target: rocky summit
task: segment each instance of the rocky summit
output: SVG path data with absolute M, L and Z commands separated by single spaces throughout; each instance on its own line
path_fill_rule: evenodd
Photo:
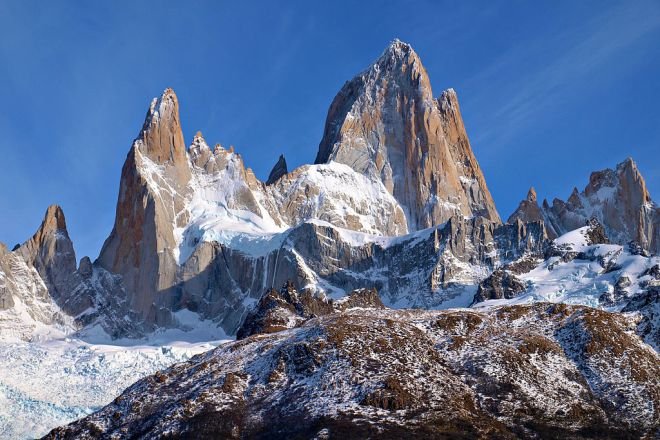
M 318 150 L 309 150 L 310 162 L 291 170 L 281 155 L 264 182 L 258 178 L 235 147 L 209 143 L 199 130 L 187 144 L 180 118 L 178 96 L 169 88 L 152 101 L 122 166 L 114 225 L 97 258 L 77 259 L 61 207 L 50 206 L 34 236 L 11 250 L 0 243 L 0 341 L 4 344 L 77 338 L 136 344 L 176 332 L 177 337 L 203 334 L 236 340 L 137 382 L 105 407 L 75 423 L 53 430 L 47 438 L 521 438 L 653 438 L 660 435 L 659 349 L 660 345 L 660 214 L 633 159 L 593 174 L 583 192 L 575 189 L 567 201 L 539 202 L 533 187 L 506 223 L 502 222 L 468 138 L 456 92 L 450 88 L 435 96 L 418 53 L 397 39 L 361 73 L 345 83 L 330 105 Z M 81 344 L 76 356 L 93 359 Z M 90 414 L 86 405 L 75 414 Z
M 584 190 L 580 193 L 575 187 L 567 201 L 555 198 L 551 204 L 544 200 L 539 207 L 533 188 L 509 219 L 508 223 L 518 219 L 524 221 L 544 221 L 550 238 L 554 238 L 585 225 L 589 219 L 595 218 L 603 224 L 609 237 L 619 244 L 626 244 L 633 241 L 645 249 L 656 254 L 660 252 L 660 207 L 652 200 L 642 176 L 632 158 L 628 158 L 613 169 L 607 169 L 592 173 Z
M 316 160 L 316 164 L 334 161 L 348 165 L 355 170 L 381 182 L 400 204 L 406 215 L 406 225 L 409 232 L 434 226 L 446 221 L 456 213 L 466 216 L 481 216 L 498 224 L 500 220 L 483 175 L 471 148 L 462 119 L 456 94 L 452 89 L 443 92 L 438 99 L 434 98 L 428 76 L 419 57 L 409 44 L 395 40 L 374 64 L 343 86 L 331 105 Z

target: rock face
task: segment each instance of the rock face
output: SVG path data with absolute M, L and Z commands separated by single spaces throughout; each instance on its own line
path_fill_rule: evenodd
M 76 267 L 76 258 L 72 242 L 69 237 L 64 214 L 59 206 L 54 205 L 49 207 L 37 232 L 27 241 L 9 253 L 4 246 L 0 247 L 0 339 L 16 339 L 29 340 L 62 336 L 79 330 L 83 327 L 98 325 L 110 335 L 120 336 L 136 336 L 143 331 L 139 317 L 131 313 L 126 303 L 126 295 L 122 287 L 120 278 L 92 265 L 88 257 L 81 259 L 80 271 Z
M 624 244 L 633 241 L 645 249 L 657 254 L 660 250 L 660 208 L 652 201 L 644 180 L 633 160 L 628 158 L 614 169 L 607 169 L 592 173 L 588 184 L 581 193 L 575 188 L 567 202 L 555 198 L 550 206 L 545 200 L 540 208 L 535 198 L 531 199 L 529 194 L 507 221 L 518 219 L 526 222 L 539 220 L 539 216 L 545 221 L 549 236 L 554 238 L 585 225 L 590 218 L 595 218 L 604 225 L 607 235 L 613 243 Z
M 105 408 L 66 427 L 57 428 L 45 437 L 53 439 L 113 437 L 242 438 L 652 438 L 660 422 L 659 355 L 630 330 L 632 322 L 625 316 L 580 306 L 539 303 L 526 306 L 502 307 L 487 313 L 461 310 L 439 312 L 354 309 L 312 318 L 300 327 L 231 342 L 137 382 Z
M 72 242 L 69 237 L 64 214 L 59 206 L 53 205 L 48 208 L 43 221 L 35 234 L 15 251 L 25 260 L 27 264 L 35 268 L 45 283 L 52 297 L 56 300 L 68 294 L 69 280 L 70 275 L 76 271 L 76 258 Z
M 516 297 L 525 290 L 526 285 L 513 274 L 504 269 L 500 268 L 493 272 L 490 276 L 480 283 L 474 299 L 474 303 L 496 299 L 510 299 Z
M 160 293 L 167 293 L 176 283 L 177 263 L 173 252 L 177 245 L 174 234 L 175 229 L 186 225 L 188 219 L 184 207 L 185 198 L 189 190 L 188 186 L 191 176 L 187 154 L 180 123 L 177 97 L 171 89 L 167 89 L 161 97 L 152 101 L 141 132 L 134 142 L 123 167 L 114 228 L 105 243 L 98 259 L 98 265 L 113 273 L 121 274 L 124 286 L 132 293 L 130 297 L 131 307 L 149 321 L 158 322 L 159 309 L 154 298 Z M 153 172 L 155 167 L 159 172 Z
M 544 221 L 545 217 L 538 204 L 537 199 L 537 195 L 535 190 L 533 187 L 529 189 L 526 199 L 520 202 L 520 204 L 516 210 L 508 219 L 506 223 L 513 223 L 517 219 L 524 221 Z M 551 237 L 556 239 L 556 234 L 553 229 Z
M 371 67 L 345 84 L 332 103 L 327 116 L 324 133 L 316 159 L 317 164 L 335 161 L 348 165 L 358 172 L 380 180 L 406 212 L 408 231 L 414 231 L 441 224 L 458 212 L 467 217 L 480 215 L 496 223 L 500 221 L 482 173 L 471 150 L 459 110 L 456 94 L 451 90 L 444 92 L 438 100 L 434 99 L 427 74 L 418 56 L 409 45 L 395 40 Z
M 471 147 L 461 114 L 456 92 L 451 88 L 442 92 L 441 96 L 437 100 L 437 105 L 441 117 L 443 132 L 451 154 L 458 172 L 459 178 L 473 215 L 484 217 L 496 223 L 501 222 L 493 199 L 489 191 L 483 174 Z
M 384 305 L 375 289 L 360 289 L 352 291 L 345 297 L 337 301 L 323 297 L 316 296 L 309 291 L 298 292 L 292 282 L 288 281 L 280 290 L 270 289 L 260 300 L 257 306 L 250 312 L 237 332 L 237 339 L 243 339 L 254 334 L 266 334 L 300 326 L 310 319 L 357 307 L 366 308 L 383 309 Z
M 286 161 L 283 155 L 280 155 L 279 159 L 272 169 L 266 182 L 267 186 L 272 184 L 283 176 L 287 174 L 288 172 Z

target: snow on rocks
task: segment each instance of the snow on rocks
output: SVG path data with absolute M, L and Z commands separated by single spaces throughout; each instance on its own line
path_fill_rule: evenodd
M 540 303 L 529 306 L 506 306 L 483 312 L 461 310 L 438 312 L 406 310 L 353 309 L 307 320 L 301 327 L 263 335 L 259 334 L 228 344 L 137 382 L 102 410 L 68 426 L 53 430 L 46 438 L 93 438 L 99 436 L 185 436 L 194 434 L 196 438 L 255 437 L 266 435 L 270 438 L 313 437 L 322 431 L 332 436 L 433 437 L 464 435 L 475 437 L 609 437 L 650 435 L 660 422 L 658 377 L 660 373 L 659 355 L 634 335 L 634 323 L 626 316 L 584 307 Z

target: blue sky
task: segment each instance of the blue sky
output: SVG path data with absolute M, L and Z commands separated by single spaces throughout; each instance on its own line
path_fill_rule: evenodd
M 582 190 L 591 171 L 612 166 L 631 155 L 637 162 L 656 201 L 660 196 L 660 1 L 542 1 L 280 2 L 14 1 L 0 0 L 0 178 L 0 240 L 11 246 L 28 238 L 35 231 L 49 203 L 62 204 L 78 256 L 96 257 L 113 224 L 121 165 L 140 128 L 151 98 L 172 86 L 179 97 L 184 134 L 188 142 L 199 129 L 210 143 L 233 144 L 262 180 L 282 152 L 291 167 L 314 161 L 329 104 L 343 83 L 372 63 L 394 37 L 410 43 L 419 54 L 431 78 L 435 96 L 448 87 L 456 88 L 471 141 L 501 215 L 506 218 L 533 184 L 541 198 L 568 197 L 574 185 Z

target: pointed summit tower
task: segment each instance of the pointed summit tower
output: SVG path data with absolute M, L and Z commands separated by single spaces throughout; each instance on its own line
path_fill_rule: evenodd
M 287 164 L 284 155 L 280 155 L 278 160 L 271 171 L 265 185 L 270 185 L 276 182 L 280 178 L 288 173 Z
M 68 279 L 72 273 L 76 271 L 76 258 L 72 242 L 69 237 L 63 210 L 57 205 L 50 205 L 47 210 L 40 226 L 33 236 L 19 247 L 16 251 L 28 264 L 36 269 L 46 284 L 52 296 L 57 299 L 66 294 Z
M 157 295 L 168 291 L 175 283 L 177 266 L 175 229 L 184 227 L 188 221 L 185 200 L 190 190 L 188 184 L 191 178 L 191 173 L 180 122 L 178 100 L 173 90 L 168 88 L 157 98 L 152 101 L 140 133 L 134 141 L 123 166 L 114 227 L 102 249 L 98 261 L 101 267 L 113 273 L 121 274 L 127 290 L 132 293 L 130 307 L 153 321 L 158 321 L 158 311 L 155 306 Z
M 465 217 L 482 216 L 499 224 L 500 219 L 466 135 L 455 93 L 448 91 L 438 100 L 434 99 L 428 76 L 417 53 L 407 44 L 395 39 L 377 60 L 366 70 L 345 84 L 332 103 L 327 116 L 324 133 L 315 163 L 340 162 L 372 178 L 380 179 L 388 190 L 403 207 L 407 218 L 408 230 L 412 231 L 443 223 L 457 213 Z

